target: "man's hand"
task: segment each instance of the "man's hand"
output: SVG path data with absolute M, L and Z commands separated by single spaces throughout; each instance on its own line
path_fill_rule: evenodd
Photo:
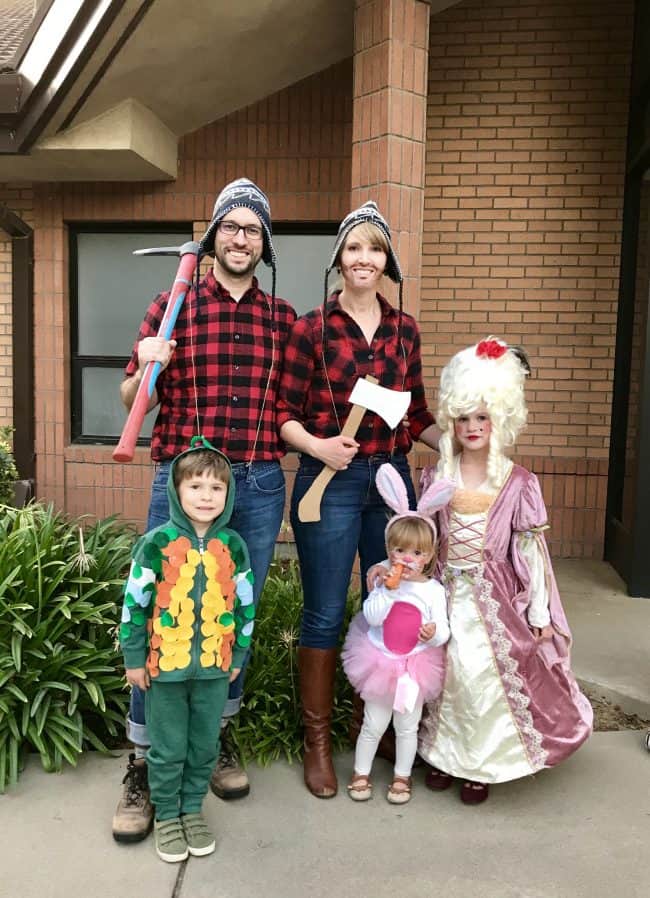
M 229 680 L 230 684 L 231 683 L 236 679 L 239 674 L 241 670 L 241 668 L 233 668 L 230 673 Z
M 435 635 L 436 631 L 436 624 L 432 622 L 428 623 L 423 623 L 420 628 L 418 636 L 418 640 L 421 642 L 427 642 L 432 639 Z
M 160 337 L 148 337 L 138 343 L 137 350 L 139 369 L 141 375 L 148 362 L 159 362 L 163 371 L 167 367 L 171 359 L 177 344 L 175 340 L 166 340 Z
M 150 677 L 146 670 L 143 666 L 139 668 L 127 668 L 125 672 L 127 682 L 132 686 L 136 686 L 143 690 L 147 690 L 150 685 Z

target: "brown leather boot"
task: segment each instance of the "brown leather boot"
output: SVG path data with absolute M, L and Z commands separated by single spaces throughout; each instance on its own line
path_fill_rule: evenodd
M 337 656 L 337 649 L 319 649 L 300 646 L 298 650 L 298 661 L 300 677 L 300 689 L 303 713 L 304 731 L 304 781 L 311 793 L 320 798 L 330 798 L 337 794 L 337 778 L 332 764 L 331 743 L 331 720 L 334 695 L 334 685 Z
M 353 692 L 352 705 L 353 710 L 349 725 L 349 737 L 352 744 L 354 746 L 358 737 L 363 723 L 364 709 L 364 703 L 358 693 Z M 381 738 L 377 749 L 376 756 L 384 759 L 392 763 L 395 763 L 395 735 L 393 727 L 391 723 Z

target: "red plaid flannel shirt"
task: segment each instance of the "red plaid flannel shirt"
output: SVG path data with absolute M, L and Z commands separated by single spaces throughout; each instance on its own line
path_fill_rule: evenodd
M 395 450 L 406 454 L 425 428 L 435 422 L 427 407 L 422 378 L 419 331 L 415 318 L 403 312 L 401 333 L 404 352 L 399 347 L 397 337 L 399 313 L 383 297 L 378 296 L 382 312 L 381 322 L 369 347 L 357 323 L 341 308 L 336 292 L 327 303 L 327 370 L 337 414 L 342 428 L 351 408 L 348 399 L 356 379 L 373 374 L 384 388 L 411 392 L 411 402 L 408 411 L 409 429 L 399 424 L 395 435 L 379 416 L 372 412 L 365 413 L 356 437 L 360 444 L 359 455 L 364 456 Z M 309 433 L 324 439 L 339 433 L 323 363 L 321 309 L 316 309 L 297 319 L 285 349 L 284 367 L 278 400 L 277 417 L 278 427 L 291 420 L 298 420 Z
M 198 305 L 194 300 L 194 287 L 183 304 L 173 334 L 177 346 L 169 365 L 159 376 L 156 386 L 160 402 L 151 442 L 151 456 L 156 461 L 167 461 L 189 447 L 190 441 L 197 431 L 189 333 L 190 310 L 194 315 L 193 333 L 197 399 L 202 434 L 234 463 L 250 461 L 272 358 L 270 297 L 259 289 L 256 278 L 251 288 L 236 302 L 209 271 L 200 283 Z M 279 438 L 276 420 L 276 399 L 282 365 L 283 349 L 296 316 L 292 306 L 276 297 L 275 359 L 254 457 L 256 461 L 277 460 L 285 453 L 285 447 Z M 163 292 L 151 303 L 139 332 L 137 341 L 157 334 L 169 294 Z M 125 372 L 128 377 L 137 371 L 137 342 Z

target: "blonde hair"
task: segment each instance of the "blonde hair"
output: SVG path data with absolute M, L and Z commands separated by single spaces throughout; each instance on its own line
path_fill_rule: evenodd
M 507 468 L 507 460 L 503 450 L 513 447 L 528 418 L 523 391 L 526 373 L 520 358 L 504 342 L 489 336 L 485 341 L 458 352 L 444 368 L 441 375 L 438 410 L 436 421 L 443 433 L 439 443 L 440 460 L 439 469 L 442 476 L 453 476 L 454 456 L 460 451 L 455 438 L 454 424 L 457 417 L 470 414 L 484 404 L 490 417 L 491 430 L 487 464 L 488 480 L 492 488 L 497 489 L 502 485 Z M 493 349 L 492 355 L 487 351 L 486 346 Z
M 417 550 L 427 555 L 432 554 L 432 558 L 424 571 L 428 573 L 435 563 L 437 552 L 437 546 L 431 526 L 424 520 L 413 515 L 404 517 L 400 516 L 388 525 L 386 536 L 386 547 L 389 553 L 398 547 L 403 548 Z
M 340 264 L 340 258 L 343 251 L 349 242 L 353 238 L 364 240 L 371 244 L 378 244 L 388 257 L 390 249 L 390 245 L 386 236 L 379 227 L 369 222 L 361 222 L 349 231 L 344 240 L 333 263 L 338 267 Z

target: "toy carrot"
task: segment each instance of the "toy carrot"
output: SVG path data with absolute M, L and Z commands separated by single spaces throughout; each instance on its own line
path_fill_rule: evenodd
M 398 587 L 402 577 L 405 565 L 396 562 L 391 568 L 384 580 L 384 585 L 389 589 L 395 589 Z

